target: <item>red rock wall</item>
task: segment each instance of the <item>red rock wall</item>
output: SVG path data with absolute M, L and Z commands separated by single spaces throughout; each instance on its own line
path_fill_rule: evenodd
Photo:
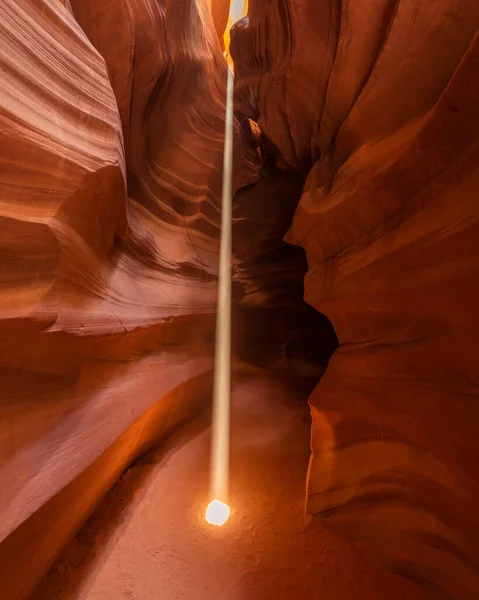
M 477 378 L 479 349 L 477 323 L 479 260 L 479 37 L 479 4 L 474 0 L 331 1 L 277 0 L 267 3 L 251 0 L 249 17 L 235 27 L 233 49 L 236 65 L 239 114 L 255 117 L 282 167 L 309 175 L 287 241 L 305 248 L 309 267 L 305 282 L 305 299 L 332 321 L 341 344 L 310 400 L 313 419 L 312 454 L 308 485 L 308 510 L 349 534 L 365 539 L 392 568 L 426 587 L 434 598 L 473 600 L 479 595 L 479 502 Z
M 350 534 L 367 540 L 394 569 L 421 583 L 439 598 L 477 599 L 479 587 L 477 433 L 477 334 L 479 99 L 478 1 L 474 0 L 330 0 L 251 0 L 249 17 L 236 27 L 237 156 L 236 189 L 258 179 L 258 160 L 245 118 L 257 119 L 264 136 L 263 147 L 285 171 L 265 191 L 266 172 L 256 187 L 238 193 L 237 215 L 257 244 L 236 246 L 237 278 L 250 291 L 241 302 L 252 305 L 265 294 L 272 307 L 290 303 L 281 296 L 281 277 L 297 290 L 305 265 L 293 260 L 290 272 L 267 268 L 270 250 L 284 252 L 279 233 L 297 200 L 286 191 L 307 179 L 287 240 L 305 249 L 309 267 L 305 282 L 306 300 L 332 321 L 341 344 L 311 399 L 313 452 L 308 484 L 309 510 Z M 206 1 L 130 0 L 4 0 L 0 5 L 0 568 L 3 599 L 24 598 L 123 467 L 168 427 L 198 409 L 199 385 L 186 383 L 207 374 L 211 367 L 223 133 L 225 66 L 218 41 L 225 16 L 224 2 L 212 2 L 213 22 Z M 268 222 L 268 202 L 285 204 Z
M 226 68 L 207 2 L 110 1 L 4 0 L 0 5 L 0 333 L 0 575 L 3 600 L 26 597 L 66 541 L 82 523 L 119 473 L 149 441 L 198 409 L 198 399 L 205 388 L 185 385 L 211 369 L 214 327 Z M 121 444 L 121 451 L 110 453 L 113 443 Z

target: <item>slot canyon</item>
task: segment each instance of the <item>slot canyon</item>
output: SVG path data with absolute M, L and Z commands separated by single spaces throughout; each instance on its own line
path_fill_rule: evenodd
M 478 600 L 479 590 L 479 284 L 479 0 L 215 0 L 0 0 L 0 600 Z M 234 69 L 232 262 L 232 352 L 230 490 L 231 517 L 221 529 L 207 525 L 204 515 L 209 500 L 211 425 L 228 68 Z

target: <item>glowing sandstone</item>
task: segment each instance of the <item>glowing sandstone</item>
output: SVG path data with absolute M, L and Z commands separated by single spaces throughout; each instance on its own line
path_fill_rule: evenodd
M 443 598 L 476 600 L 479 586 L 477 354 L 478 257 L 478 47 L 479 5 L 476 0 L 251 1 L 249 18 L 236 27 L 237 114 L 243 120 L 235 126 L 237 159 L 235 188 L 255 181 L 259 166 L 246 117 L 258 122 L 268 164 L 257 187 L 239 192 L 235 285 L 242 307 L 254 306 L 275 317 L 257 318 L 255 353 L 266 361 L 292 366 L 296 348 L 309 359 L 324 343 L 324 327 L 310 327 L 301 300 L 305 263 L 296 247 L 289 255 L 280 241 L 289 225 L 304 182 L 305 186 L 287 240 L 305 248 L 308 260 L 305 291 L 308 302 L 331 319 L 341 344 L 311 399 L 313 454 L 308 483 L 308 509 L 351 535 L 367 540 L 392 567 Z M 24 597 L 135 454 L 193 411 L 211 365 L 215 302 L 225 66 L 217 39 L 227 3 L 213 3 L 213 23 L 204 2 L 136 0 L 82 1 L 4 0 L 0 4 L 0 251 L 0 426 L 0 578 L 5 599 Z M 271 177 L 283 193 L 260 194 Z M 278 348 L 278 362 L 263 348 Z
M 435 597 L 473 600 L 479 594 L 479 516 L 478 425 L 479 334 L 476 315 L 479 296 L 479 168 L 479 4 L 474 0 L 430 0 L 323 2 L 281 0 L 269 3 L 251 2 L 249 18 L 234 28 L 232 52 L 236 64 L 238 113 L 256 120 L 279 164 L 305 178 L 305 188 L 286 240 L 305 248 L 309 267 L 305 280 L 305 299 L 330 319 L 341 343 L 311 399 L 313 451 L 308 483 L 308 509 L 350 535 L 365 539 L 397 571 L 418 582 Z
M 127 464 L 149 443 L 198 410 L 207 388 L 212 365 L 224 118 L 225 64 L 209 13 L 200 4 L 182 3 L 189 10 L 161 10 L 157 1 L 109 2 L 73 2 L 65 7 L 56 0 L 6 0 L 0 3 L 0 251 L 0 430 L 0 572 L 2 600 L 25 598 L 68 539 L 81 525 Z

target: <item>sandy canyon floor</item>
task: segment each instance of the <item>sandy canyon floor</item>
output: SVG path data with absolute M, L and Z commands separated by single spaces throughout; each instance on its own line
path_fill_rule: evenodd
M 232 402 L 231 519 L 222 529 L 205 524 L 204 513 L 208 500 L 210 430 L 209 416 L 205 415 L 186 426 L 173 437 L 129 468 L 77 536 L 65 549 L 58 561 L 33 596 L 34 600 L 389 600 L 420 600 L 425 598 L 415 586 L 388 571 L 364 547 L 329 530 L 317 519 L 306 528 L 303 519 L 304 485 L 309 455 L 309 411 L 304 395 L 297 386 L 284 384 L 259 371 L 242 369 L 235 376 Z

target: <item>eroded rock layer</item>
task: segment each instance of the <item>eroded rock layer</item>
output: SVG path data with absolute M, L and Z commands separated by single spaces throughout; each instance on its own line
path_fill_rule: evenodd
M 341 345 L 311 398 L 313 452 L 308 481 L 309 510 L 352 535 L 368 540 L 393 569 L 420 583 L 438 598 L 468 600 L 479 597 L 479 577 L 477 355 L 479 168 L 479 5 L 476 0 L 270 0 L 250 0 L 249 16 L 235 27 L 233 50 L 236 72 L 235 189 L 258 182 L 237 192 L 235 210 L 235 262 L 239 346 L 257 362 L 319 375 L 334 345 L 333 324 Z M 198 393 L 207 389 L 213 343 L 226 65 L 220 42 L 229 4 L 223 0 L 3 0 L 0 6 L 0 574 L 3 599 L 25 598 L 71 534 L 79 527 L 120 471 L 153 439 L 198 408 Z M 269 159 L 262 173 L 248 118 L 259 123 L 261 153 Z M 282 239 L 294 214 L 287 241 L 304 249 L 287 246 Z
M 198 393 L 186 383 L 208 373 L 212 365 L 226 68 L 207 1 L 160 2 L 143 0 L 105 2 L 42 0 L 5 0 L 0 4 L 0 346 L 0 572 L 2 600 L 26 597 L 70 535 L 79 527 L 115 477 L 151 439 L 198 408 Z M 242 181 L 248 181 L 257 169 L 244 151 Z M 111 454 L 114 442 L 120 450 Z
M 479 376 L 476 308 L 479 297 L 479 206 L 478 202 L 479 166 L 479 3 L 474 0 L 331 1 L 277 0 L 268 3 L 252 0 L 248 17 L 236 26 L 233 37 L 238 114 L 256 119 L 281 167 L 308 177 L 286 241 L 303 246 L 309 260 L 304 292 L 308 302 L 331 320 L 341 344 L 310 401 L 313 419 L 312 454 L 308 485 L 309 510 L 350 534 L 368 540 L 393 569 L 422 584 L 436 598 L 472 600 L 479 594 L 479 474 L 477 466 L 479 417 L 477 381 Z

